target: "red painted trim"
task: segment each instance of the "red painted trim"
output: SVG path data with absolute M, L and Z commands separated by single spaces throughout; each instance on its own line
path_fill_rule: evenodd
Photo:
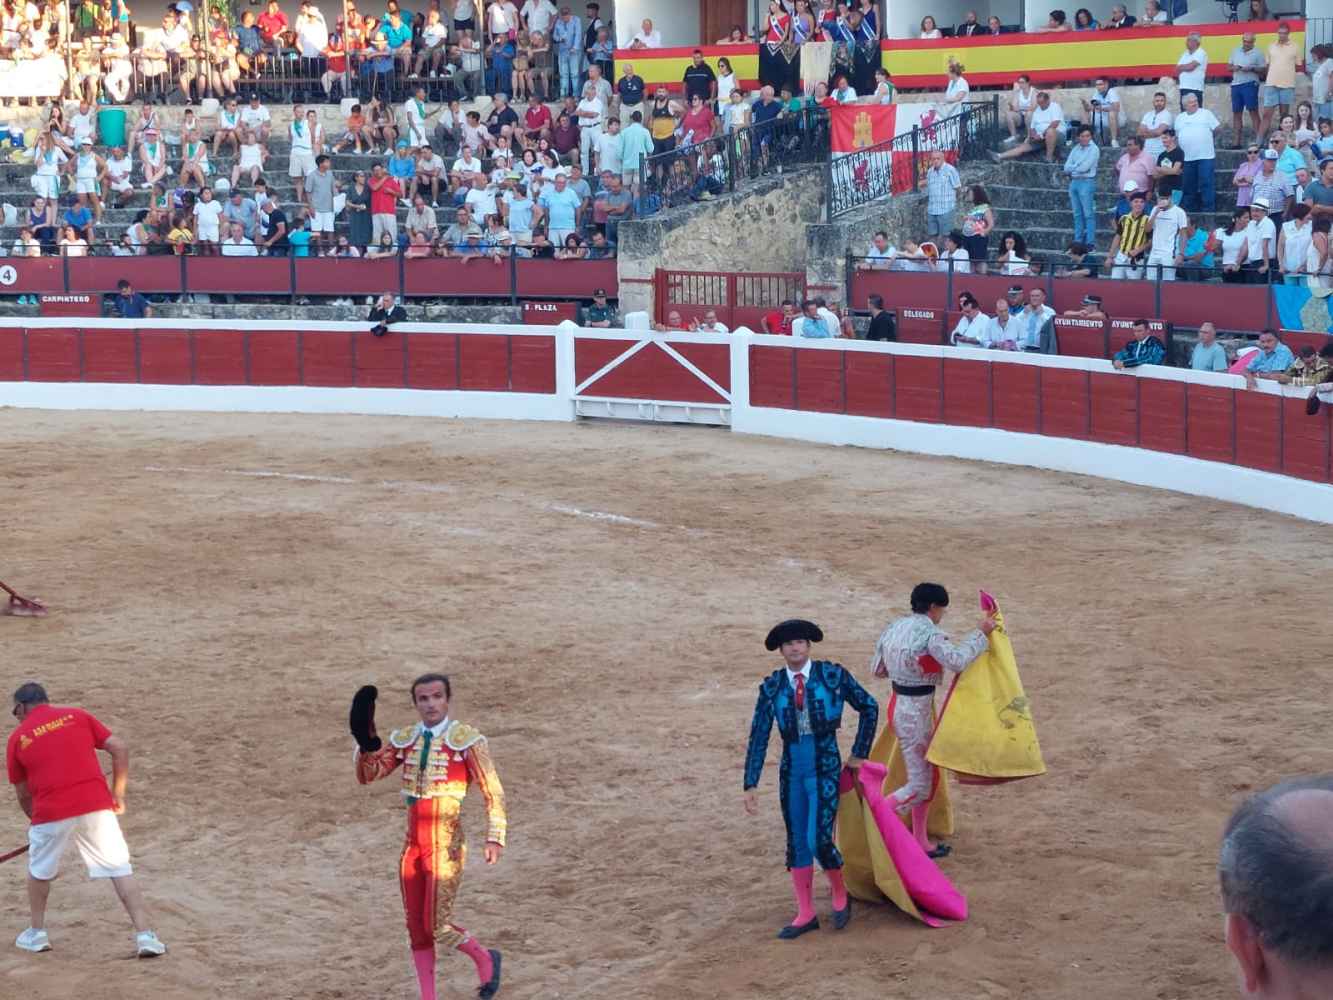
M 992 36 L 988 35 L 931 39 L 882 39 L 881 50 L 886 52 L 896 50 L 950 50 L 985 47 L 1065 44 L 1077 41 L 1154 39 L 1166 37 L 1184 38 L 1196 31 L 1203 38 L 1214 36 L 1234 36 L 1243 31 L 1252 31 L 1258 34 L 1275 33 L 1279 20 L 1262 22 L 1245 22 L 1241 25 L 1233 25 L 1226 22 L 1153 28 L 1134 28 L 1089 32 L 1021 32 Z M 1294 34 L 1305 30 L 1305 21 L 1300 19 L 1283 19 Z

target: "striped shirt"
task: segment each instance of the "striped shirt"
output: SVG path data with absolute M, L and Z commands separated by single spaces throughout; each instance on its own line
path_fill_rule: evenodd
M 1119 251 L 1127 255 L 1136 252 L 1148 243 L 1146 226 L 1149 218 L 1145 213 L 1136 216 L 1131 213 L 1120 218 L 1117 224 L 1117 231 L 1120 238 Z
M 954 211 L 956 204 L 956 190 L 962 184 L 957 170 L 953 165 L 946 162 L 938 168 L 932 167 L 927 171 L 928 214 L 939 215 Z

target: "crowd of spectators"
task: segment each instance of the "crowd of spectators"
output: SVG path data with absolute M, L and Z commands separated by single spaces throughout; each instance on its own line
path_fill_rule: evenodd
M 1088 32 L 1135 28 L 1146 29 L 1163 27 L 1174 23 L 1174 17 L 1186 12 L 1188 6 L 1179 0 L 1164 3 L 1159 0 L 1144 0 L 1143 15 L 1130 14 L 1123 3 L 1112 4 L 1106 17 L 1100 21 L 1089 8 L 1078 8 L 1071 17 L 1065 9 L 1054 9 L 1049 12 L 1046 23 L 1030 30 L 1034 33 Z M 932 15 L 922 17 L 916 37 L 923 39 L 936 39 L 952 37 L 995 36 L 1021 33 L 1026 30 L 1021 24 L 1004 24 L 999 16 L 992 15 L 982 24 L 976 11 L 968 11 L 963 21 L 956 26 L 941 26 Z M 1249 0 L 1243 21 L 1269 21 L 1274 19 L 1264 0 Z

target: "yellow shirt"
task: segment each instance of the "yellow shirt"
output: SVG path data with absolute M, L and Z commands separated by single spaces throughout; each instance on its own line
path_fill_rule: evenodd
M 1301 50 L 1294 44 L 1289 41 L 1286 45 L 1276 42 L 1269 46 L 1268 53 L 1269 69 L 1265 80 L 1269 86 L 1281 88 L 1295 88 L 1296 67 Z

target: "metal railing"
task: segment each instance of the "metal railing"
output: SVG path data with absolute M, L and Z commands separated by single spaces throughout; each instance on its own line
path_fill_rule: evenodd
M 924 127 L 915 124 L 911 130 L 875 145 L 830 158 L 826 172 L 827 216 L 830 221 L 886 196 L 914 191 L 923 187 L 931 152 L 942 151 L 954 162 L 977 159 L 994 147 L 999 133 L 998 100 L 996 95 L 990 101 L 965 104 L 959 113 Z
M 826 158 L 829 147 L 829 117 L 825 108 L 808 107 L 796 112 L 785 112 L 773 121 L 713 136 L 696 143 L 649 156 L 640 162 L 638 218 L 665 209 L 735 191 L 740 183 L 767 175 L 816 165 Z

